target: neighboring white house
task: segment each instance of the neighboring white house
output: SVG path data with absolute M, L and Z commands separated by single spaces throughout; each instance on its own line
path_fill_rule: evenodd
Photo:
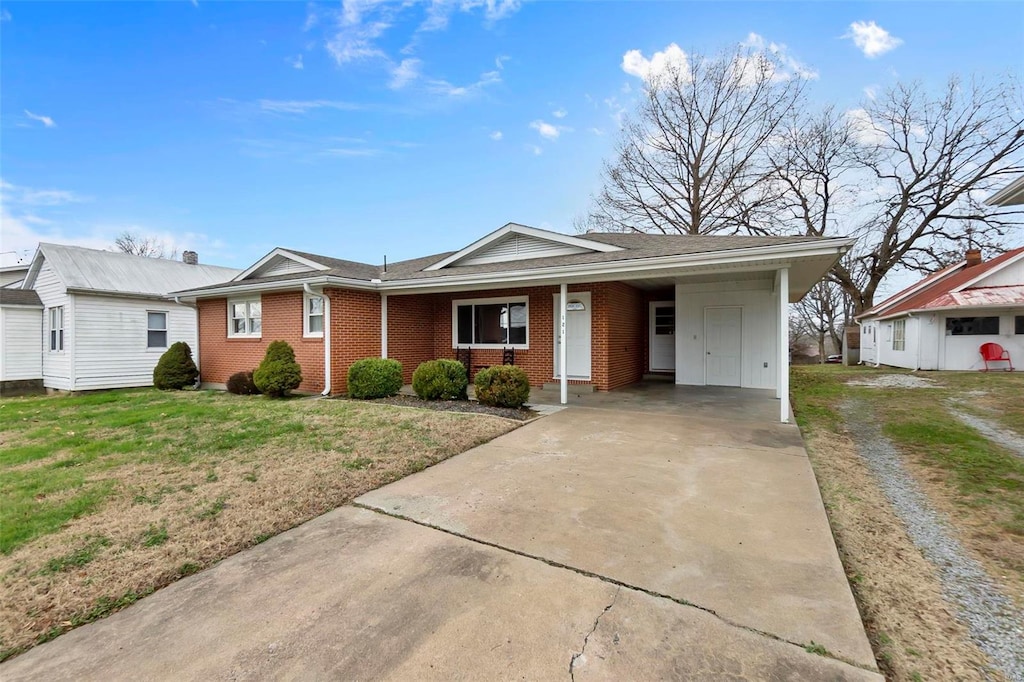
M 968 251 L 966 260 L 934 273 L 857 317 L 861 329 L 861 362 L 865 364 L 886 365 L 913 369 L 976 370 L 985 367 L 979 351 L 981 345 L 988 342 L 997 343 L 1009 352 L 1014 362 L 1024 365 L 1024 246 L 983 262 L 979 250 Z
M 15 304 L 12 295 L 3 291 L 4 328 L 0 339 L 5 389 L 9 389 L 8 381 L 40 380 L 45 388 L 75 391 L 152 385 L 152 371 L 161 354 L 174 342 L 185 341 L 195 350 L 197 346 L 197 314 L 192 306 L 177 303 L 166 295 L 175 290 L 228 282 L 239 270 L 198 264 L 194 252 L 185 252 L 186 263 L 55 244 L 40 244 L 19 292 L 23 296 L 34 294 L 38 303 L 34 308 Z
M 0 287 L 7 287 L 21 282 L 26 275 L 29 269 L 29 264 L 18 264 L 0 267 Z
M 28 290 L 0 288 L 0 384 L 6 393 L 26 389 L 39 388 L 42 371 L 42 346 L 41 323 L 43 306 L 36 292 Z

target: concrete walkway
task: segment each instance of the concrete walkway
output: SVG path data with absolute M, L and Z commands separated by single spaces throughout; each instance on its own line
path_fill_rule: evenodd
M 880 680 L 832 541 L 816 486 L 795 427 L 757 421 L 712 420 L 662 412 L 573 408 L 551 415 L 478 448 L 358 499 L 357 506 L 338 509 L 158 592 L 114 616 L 76 630 L 0 666 L 4 682 L 25 679 L 420 679 L 807 679 Z M 812 641 L 830 652 L 826 657 L 804 651 Z

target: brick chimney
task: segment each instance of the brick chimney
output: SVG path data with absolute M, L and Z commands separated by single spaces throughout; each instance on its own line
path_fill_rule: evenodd
M 198 252 L 187 250 L 182 252 L 182 261 L 187 264 L 192 265 L 197 265 L 199 261 L 198 260 Z
M 982 263 L 982 258 L 981 251 L 978 249 L 968 249 L 965 254 L 966 267 L 972 267 Z

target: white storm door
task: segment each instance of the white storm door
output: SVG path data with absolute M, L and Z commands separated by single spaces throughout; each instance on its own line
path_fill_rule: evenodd
M 675 307 L 674 302 L 668 302 L 651 302 L 649 313 L 649 371 L 654 372 L 675 371 Z
M 574 379 L 591 379 L 591 293 L 571 292 L 567 295 L 568 307 L 566 322 L 568 377 Z M 560 378 L 560 323 L 561 303 L 559 294 L 554 294 L 554 378 Z
M 741 386 L 742 351 L 741 347 L 742 329 L 742 307 L 707 307 L 705 311 L 705 381 L 706 385 L 731 386 Z

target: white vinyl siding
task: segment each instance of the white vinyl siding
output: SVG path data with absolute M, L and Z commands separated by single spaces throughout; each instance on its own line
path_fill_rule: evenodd
M 464 266 L 548 257 L 569 255 L 592 252 L 582 247 L 555 242 L 528 235 L 511 233 L 479 251 L 470 255 L 463 259 L 452 264 L 454 266 Z
M 1024 281 L 1024 258 L 1020 258 L 1015 262 L 1005 266 L 993 273 L 985 277 L 978 282 L 971 285 L 973 287 L 983 287 L 1021 285 Z
M 681 284 L 676 286 L 675 304 L 676 308 L 676 384 L 704 385 L 706 357 L 705 340 L 705 310 L 710 307 L 742 307 L 741 334 L 740 386 L 746 388 L 774 389 L 778 381 L 778 330 L 779 303 L 771 280 L 751 280 L 733 283 Z
M 40 379 L 42 375 L 42 362 L 43 346 L 42 323 L 43 310 L 36 308 L 0 307 L 0 380 L 5 381 Z
M 49 308 L 64 306 L 64 344 L 65 352 L 51 352 L 47 350 L 42 353 L 42 373 L 45 387 L 64 390 L 71 390 L 73 360 L 71 351 L 74 343 L 73 297 L 67 294 L 66 289 L 48 262 L 43 260 L 33 288 L 39 296 L 44 307 L 42 323 L 43 329 L 44 349 L 49 349 Z
M 251 278 L 269 277 L 307 272 L 313 272 L 316 270 L 305 264 L 286 257 L 278 255 L 273 258 L 263 266 L 249 276 Z
M 74 390 L 85 390 L 152 385 L 152 372 L 162 353 L 160 349 L 147 348 L 150 328 L 149 315 L 153 310 L 154 301 L 76 294 L 75 299 L 75 318 L 76 330 L 74 351 L 76 375 Z M 197 326 L 196 311 L 190 307 L 170 304 L 165 311 L 167 328 L 167 346 L 179 341 L 188 343 L 198 365 L 196 332 Z

